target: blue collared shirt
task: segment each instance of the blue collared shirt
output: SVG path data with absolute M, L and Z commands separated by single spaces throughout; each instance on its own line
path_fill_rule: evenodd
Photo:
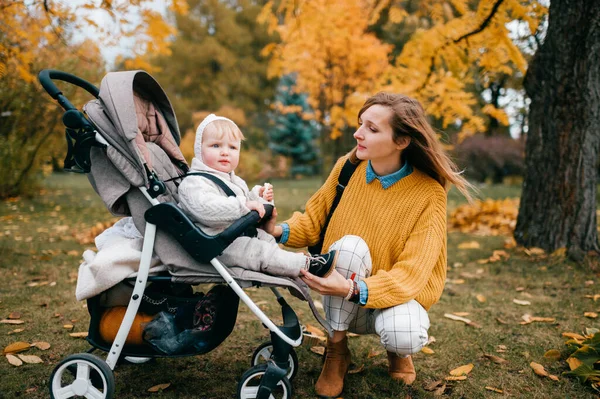
M 413 167 L 407 162 L 397 171 L 391 174 L 383 176 L 377 175 L 373 169 L 370 161 L 368 161 L 366 172 L 366 181 L 369 185 L 373 180 L 378 179 L 383 189 L 387 189 L 405 177 L 409 176 L 413 171 Z M 368 297 L 368 288 L 365 282 L 361 280 L 358 282 L 360 289 L 360 293 L 359 304 L 362 306 L 366 305 Z M 279 241 L 282 244 L 286 244 L 289 238 L 290 229 L 288 224 L 284 222 L 281 224 L 282 230 L 282 234 Z

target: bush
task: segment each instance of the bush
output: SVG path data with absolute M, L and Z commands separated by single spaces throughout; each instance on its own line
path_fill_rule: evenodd
M 467 178 L 482 182 L 490 180 L 494 183 L 501 183 L 506 176 L 522 176 L 524 172 L 524 144 L 522 140 L 516 140 L 509 137 L 501 136 L 486 137 L 482 136 L 473 136 L 466 139 L 461 143 L 456 146 L 454 150 L 458 165 L 465 170 L 465 174 Z

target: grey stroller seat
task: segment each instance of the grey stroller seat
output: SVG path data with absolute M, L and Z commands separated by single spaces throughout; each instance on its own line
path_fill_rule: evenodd
M 137 313 L 148 282 L 163 279 L 183 284 L 223 283 L 242 300 L 271 332 L 270 362 L 255 365 L 243 375 L 238 388 L 238 398 L 267 398 L 276 390 L 284 391 L 284 397 L 292 397 L 291 385 L 288 379 L 293 377 L 299 365 L 292 347 L 301 345 L 302 335 L 296 315 L 276 289 L 280 287 L 287 288 L 294 296 L 307 300 L 319 322 L 331 333 L 331 329 L 316 310 L 306 287 L 301 281 L 267 275 L 239 267 L 222 265 L 216 258 L 234 239 L 260 219 L 255 211 L 248 214 L 217 236 L 207 236 L 178 208 L 177 179 L 187 172 L 187 164 L 179 149 L 180 133 L 175 114 L 168 98 L 158 83 L 144 71 L 115 72 L 105 75 L 99 90 L 93 85 L 73 75 L 58 71 L 43 70 L 38 78 L 46 90 L 66 111 L 63 117 L 69 148 L 64 168 L 86 173 L 90 182 L 111 213 L 118 216 L 131 216 L 144 241 L 139 269 L 125 315 L 112 345 L 98 343 L 96 329 L 98 325 L 94 300 L 89 307 L 92 318 L 88 340 L 93 347 L 109 352 L 106 361 L 89 354 L 72 355 L 57 365 L 51 377 L 50 386 L 51 397 L 68 397 L 76 395 L 110 398 L 115 392 L 113 371 L 120 357 L 131 356 L 138 360 L 169 355 L 148 349 L 128 348 L 125 341 Z M 283 326 L 276 326 L 242 290 L 251 286 L 264 286 L 271 288 L 282 308 Z M 60 80 L 82 87 L 97 98 L 84 105 L 85 115 L 79 111 L 62 94 L 52 80 Z M 155 278 L 149 275 L 150 259 L 154 253 L 167 268 L 170 276 Z M 62 377 L 75 369 L 77 374 L 76 382 L 64 384 Z M 79 382 L 79 372 L 87 370 L 87 383 Z M 193 355 L 207 352 L 197 349 L 180 355 Z M 151 127 L 145 125 L 145 120 L 151 121 Z

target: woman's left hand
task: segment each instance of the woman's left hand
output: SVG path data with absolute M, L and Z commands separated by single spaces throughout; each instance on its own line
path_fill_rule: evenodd
M 324 278 L 318 277 L 305 270 L 301 270 L 301 279 L 313 290 L 323 295 L 346 297 L 350 288 L 350 282 L 334 269 L 328 277 Z

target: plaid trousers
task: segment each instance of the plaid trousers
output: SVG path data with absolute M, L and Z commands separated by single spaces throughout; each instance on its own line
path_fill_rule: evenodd
M 334 330 L 341 331 L 348 331 L 359 334 L 377 334 L 382 344 L 387 351 L 395 353 L 401 356 L 406 356 L 418 352 L 428 341 L 428 331 L 430 323 L 427 311 L 415 300 L 384 309 L 366 309 L 341 297 L 331 296 L 323 296 L 323 303 L 326 317 Z M 339 251 L 336 270 L 345 277 L 359 281 L 370 275 L 372 264 L 369 248 L 365 241 L 358 236 L 348 235 L 333 243 L 329 249 Z

